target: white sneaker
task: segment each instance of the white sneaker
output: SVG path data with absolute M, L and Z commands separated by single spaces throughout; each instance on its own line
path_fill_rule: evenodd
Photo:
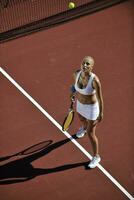
M 81 127 L 76 134 L 76 137 L 79 138 L 84 137 L 85 133 L 86 135 L 86 130 L 83 129 L 85 128 Z
M 94 156 L 90 163 L 88 165 L 89 168 L 95 168 L 97 165 L 101 160 L 100 156 Z

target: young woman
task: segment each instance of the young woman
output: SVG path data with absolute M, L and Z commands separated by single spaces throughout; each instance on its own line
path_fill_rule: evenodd
M 91 56 L 86 56 L 83 60 L 81 65 L 81 69 L 76 71 L 74 75 L 75 79 L 75 83 L 76 84 L 72 85 L 71 90 L 72 92 L 70 97 L 73 98 L 75 95 L 77 99 L 76 104 L 76 110 L 78 114 L 80 120 L 82 124 L 82 126 L 79 130 L 76 135 L 79 138 L 83 137 L 86 134 L 88 134 L 93 150 L 93 158 L 89 164 L 88 163 L 88 167 L 93 168 L 97 166 L 101 159 L 99 154 L 98 141 L 98 140 L 95 133 L 97 123 L 101 121 L 103 118 L 103 101 L 101 85 L 99 78 L 93 73 L 92 72 L 94 64 L 94 60 Z

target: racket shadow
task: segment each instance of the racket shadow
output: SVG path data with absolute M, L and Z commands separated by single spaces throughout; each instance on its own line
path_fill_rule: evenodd
M 33 153 L 30 155 L 26 156 L 22 158 L 16 159 L 18 160 L 11 161 L 1 166 L 0 167 L 0 184 L 10 184 L 22 182 L 27 181 L 41 175 L 44 175 L 58 172 L 74 168 L 82 166 L 85 166 L 86 168 L 87 162 L 76 163 L 64 165 L 52 168 L 34 168 L 32 164 L 31 163 L 36 160 L 46 155 L 52 151 L 70 142 L 70 139 L 67 138 L 67 139 L 59 141 L 55 143 L 51 144 L 47 147 L 39 151 L 40 152 Z M 74 137 L 75 139 L 75 136 L 71 136 Z
M 48 141 L 44 141 L 37 144 L 31 146 L 19 152 L 8 156 L 2 157 L 0 158 L 0 162 L 4 161 L 16 156 L 28 155 L 33 153 L 41 151 L 43 149 L 44 149 L 50 145 L 53 141 L 51 140 L 46 140 Z

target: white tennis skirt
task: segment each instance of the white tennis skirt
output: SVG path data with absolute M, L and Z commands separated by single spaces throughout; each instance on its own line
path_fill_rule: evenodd
M 96 120 L 98 118 L 99 114 L 99 103 L 97 102 L 94 104 L 84 104 L 80 103 L 77 99 L 76 106 L 76 111 L 85 118 L 89 120 Z

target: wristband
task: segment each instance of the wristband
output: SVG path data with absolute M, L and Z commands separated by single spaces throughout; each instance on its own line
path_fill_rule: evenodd
M 70 87 L 70 91 L 73 93 L 77 92 L 76 91 L 75 86 L 73 85 Z

